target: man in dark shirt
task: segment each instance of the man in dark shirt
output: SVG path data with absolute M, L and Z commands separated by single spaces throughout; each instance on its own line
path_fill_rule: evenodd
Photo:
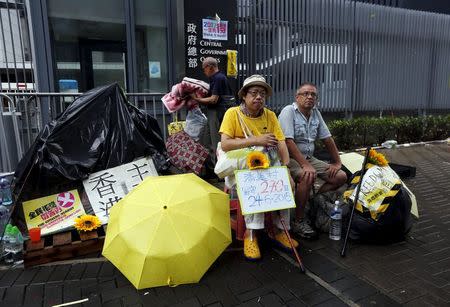
M 194 99 L 206 106 L 207 110 L 208 126 L 205 130 L 202 142 L 205 146 L 209 147 L 212 152 L 212 158 L 215 162 L 215 152 L 220 138 L 219 133 L 220 123 L 223 118 L 226 108 L 223 101 L 223 95 L 232 95 L 227 78 L 223 73 L 219 71 L 217 60 L 212 57 L 208 57 L 203 60 L 202 65 L 203 72 L 209 79 L 210 88 L 209 91 L 209 96 L 205 98 L 193 96 Z

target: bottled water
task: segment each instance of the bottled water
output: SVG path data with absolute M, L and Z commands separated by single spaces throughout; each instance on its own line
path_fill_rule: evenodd
M 4 247 L 4 242 L 3 238 L 9 218 L 9 212 L 8 208 L 2 205 L 0 205 L 0 250 L 2 255 L 3 255 Z
M 11 186 L 9 181 L 5 177 L 1 177 L 3 178 L 0 178 L 0 192 L 1 204 L 5 206 L 8 206 L 12 204 L 12 199 Z
M 11 236 L 10 240 L 12 257 L 14 264 L 19 264 L 23 263 L 23 245 L 24 241 L 21 233 L 17 226 L 14 226 L 11 231 Z
M 3 238 L 1 237 L 4 233 L 5 229 L 9 219 L 9 209 L 3 205 L 0 205 L 0 240 Z
M 333 208 L 330 215 L 331 219 L 330 221 L 329 238 L 332 240 L 340 240 L 341 236 L 342 222 L 342 211 L 340 207 L 339 201 L 336 200 Z
M 13 226 L 11 224 L 7 224 L 3 237 L 3 254 L 4 262 L 8 264 L 10 264 L 13 262 L 12 253 L 11 239 L 12 237 L 12 230 Z

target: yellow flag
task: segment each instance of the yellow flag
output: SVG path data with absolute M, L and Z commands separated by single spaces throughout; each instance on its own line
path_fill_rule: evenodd
M 237 77 L 237 71 L 238 73 L 237 66 L 237 51 L 235 50 L 226 50 L 227 54 L 227 76 L 230 77 Z

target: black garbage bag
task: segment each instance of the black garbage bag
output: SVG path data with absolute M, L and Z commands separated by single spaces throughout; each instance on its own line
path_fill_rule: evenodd
M 153 159 L 157 171 L 162 172 L 168 169 L 169 164 L 165 146 L 158 123 L 154 118 L 130 104 L 118 84 L 113 84 L 96 88 L 84 94 L 78 98 L 55 120 L 45 126 L 40 133 L 34 143 L 20 162 L 15 173 L 14 193 L 17 203 L 27 200 L 53 194 L 82 186 L 82 180 L 86 179 L 91 173 L 110 168 L 130 162 L 139 157 L 150 155 Z M 16 198 L 20 192 L 20 199 Z
M 361 213 L 361 212 L 355 209 L 349 235 L 350 239 L 363 243 L 382 244 L 388 244 L 396 242 L 403 241 L 410 230 L 412 226 L 411 205 L 411 199 L 407 191 L 402 187 L 391 201 L 388 207 L 381 217 L 377 220 L 372 219 L 370 214 Z M 344 221 L 344 225 L 348 225 L 349 214 Z

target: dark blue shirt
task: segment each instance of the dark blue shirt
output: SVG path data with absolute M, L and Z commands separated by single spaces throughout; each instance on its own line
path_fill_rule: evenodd
M 217 103 L 214 105 L 208 105 L 208 107 L 214 107 L 218 105 L 222 102 L 222 97 L 220 96 L 226 95 L 231 95 L 231 91 L 229 85 L 228 86 L 228 81 L 225 75 L 219 71 L 209 78 L 210 89 L 209 90 L 209 96 L 214 95 L 215 95 L 219 96 Z

